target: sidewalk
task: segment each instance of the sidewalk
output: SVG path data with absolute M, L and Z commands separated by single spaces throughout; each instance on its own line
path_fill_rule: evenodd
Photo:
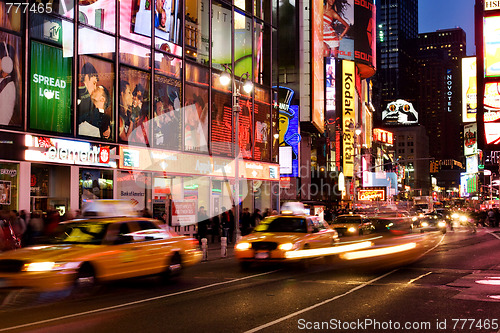
M 229 244 L 227 244 L 226 253 L 226 257 L 223 257 L 222 254 L 221 248 L 221 244 L 220 240 L 215 240 L 213 244 L 211 241 L 211 237 L 209 237 L 207 242 L 208 248 L 207 253 L 207 257 L 205 261 L 211 261 L 221 259 L 229 258 L 233 257 L 234 253 L 234 242 Z M 200 248 L 201 250 L 201 246 L 200 244 Z

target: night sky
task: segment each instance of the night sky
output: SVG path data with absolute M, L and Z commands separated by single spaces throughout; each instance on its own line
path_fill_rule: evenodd
M 474 0 L 418 0 L 419 12 L 419 33 L 432 32 L 441 29 L 445 29 L 459 27 L 463 29 L 466 33 L 467 41 L 467 56 L 475 55 L 474 34 Z

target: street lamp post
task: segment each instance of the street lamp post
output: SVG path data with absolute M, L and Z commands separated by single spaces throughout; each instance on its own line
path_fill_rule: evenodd
M 220 83 L 224 86 L 228 86 L 231 82 L 233 83 L 232 96 L 233 125 L 235 136 L 235 182 L 233 199 L 235 207 L 234 217 L 235 231 L 235 243 L 241 238 L 241 234 L 239 226 L 240 212 L 240 195 L 239 162 L 240 158 L 239 135 L 239 115 L 241 111 L 241 107 L 239 103 L 239 100 L 241 96 L 241 87 L 248 95 L 253 89 L 253 84 L 251 80 L 249 80 L 249 73 L 247 72 L 242 75 L 237 81 L 236 77 L 232 78 L 230 74 L 226 71 L 224 71 L 220 77 Z M 226 67 L 226 70 L 230 69 Z

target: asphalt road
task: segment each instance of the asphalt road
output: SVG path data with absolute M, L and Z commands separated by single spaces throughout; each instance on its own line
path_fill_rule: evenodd
M 121 282 L 103 287 L 97 295 L 73 297 L 62 293 L 41 295 L 22 292 L 3 295 L 0 308 L 0 332 L 291 332 L 500 332 L 500 233 L 480 228 L 475 235 L 460 229 L 443 235 L 436 233 L 427 235 L 424 245 L 413 251 L 363 261 L 315 260 L 307 266 L 259 266 L 242 272 L 234 258 L 212 260 L 186 270 L 179 280 L 165 285 L 155 277 Z

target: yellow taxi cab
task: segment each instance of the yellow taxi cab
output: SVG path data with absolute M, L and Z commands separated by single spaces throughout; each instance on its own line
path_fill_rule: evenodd
M 343 214 L 336 217 L 330 225 L 333 228 L 338 232 L 340 236 L 360 236 L 371 233 L 373 227 L 372 226 L 367 216 L 360 214 L 353 214 L 352 212 L 348 214 Z
M 293 261 L 325 255 L 321 250 L 335 246 L 338 240 L 338 235 L 336 231 L 329 226 L 326 222 L 321 220 L 316 216 L 311 216 L 300 214 L 294 214 L 290 213 L 267 217 L 260 222 L 249 235 L 242 237 L 235 246 L 235 256 L 240 263 L 242 267 L 247 267 L 253 262 L 262 262 Z
M 37 291 L 52 291 L 73 288 L 77 290 L 90 289 L 98 283 L 121 279 L 160 274 L 167 276 L 177 275 L 182 268 L 201 262 L 202 254 L 195 239 L 178 235 L 161 227 L 156 220 L 138 217 L 99 217 L 95 218 L 74 220 L 60 223 L 54 235 L 41 244 L 0 254 L 0 287 L 15 288 L 31 288 Z

